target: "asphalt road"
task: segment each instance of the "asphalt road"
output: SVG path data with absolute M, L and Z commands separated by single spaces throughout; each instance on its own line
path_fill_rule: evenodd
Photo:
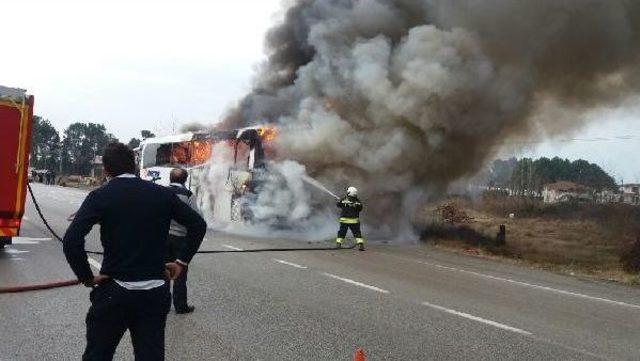
M 444 253 L 425 246 L 396 246 L 371 244 L 366 252 L 351 250 L 316 252 L 237 253 L 196 256 L 190 270 L 190 302 L 197 307 L 192 315 L 168 315 L 167 338 L 167 360 L 351 360 L 355 347 L 362 347 L 370 360 L 640 360 L 640 290 L 614 284 L 588 281 L 481 259 Z M 89 305 L 88 290 L 80 286 L 61 289 L 0 296 L 0 360 L 79 360 L 84 346 L 84 316 Z M 0 286 L 35 283 L 73 278 L 59 245 L 47 232 L 30 203 L 20 239 L 0 253 Z M 50 222 L 58 232 L 63 233 L 67 216 L 78 208 L 86 193 L 78 190 L 35 184 L 34 190 Z M 210 231 L 201 249 L 248 249 L 268 247 L 318 246 L 304 241 L 267 240 L 225 235 Z M 119 345 L 116 360 L 134 359 L 127 335 Z M 88 239 L 87 249 L 101 249 L 95 229 Z M 92 256 L 96 267 L 101 260 L 99 256 Z

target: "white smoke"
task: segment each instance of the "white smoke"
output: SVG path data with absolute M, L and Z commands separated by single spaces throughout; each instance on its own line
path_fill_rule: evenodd
M 304 180 L 307 176 L 305 167 L 294 161 L 273 161 L 268 163 L 268 171 L 263 174 L 258 173 L 254 175 L 260 182 L 259 191 L 255 193 L 246 193 L 237 201 L 246 205 L 245 211 L 250 212 L 250 219 L 246 221 L 221 222 L 221 212 L 230 213 L 230 209 L 222 206 L 231 202 L 229 194 L 243 192 L 233 187 L 240 187 L 244 180 L 233 179 L 237 170 L 244 170 L 246 165 L 242 161 L 234 162 L 234 148 L 225 142 L 215 144 L 212 150 L 212 156 L 203 179 L 205 195 L 203 205 L 205 214 L 212 222 L 214 228 L 230 233 L 256 237 L 282 237 L 315 241 L 326 240 L 335 235 L 335 216 L 330 207 L 336 200 L 311 192 Z
M 267 178 L 257 194 L 254 201 L 250 205 L 255 221 L 268 223 L 273 222 L 283 222 L 286 224 L 294 224 L 305 221 L 310 215 L 312 211 L 310 203 L 311 199 L 310 193 L 305 190 L 305 185 L 302 177 L 306 175 L 306 168 L 299 163 L 287 160 L 282 162 L 272 163 L 266 176 Z

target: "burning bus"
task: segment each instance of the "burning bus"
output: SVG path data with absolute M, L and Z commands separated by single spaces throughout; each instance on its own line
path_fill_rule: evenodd
M 193 132 L 144 140 L 136 150 L 137 160 L 141 178 L 165 186 L 169 186 L 169 174 L 172 168 L 179 167 L 186 169 L 189 175 L 186 185 L 195 195 L 199 205 L 206 213 L 211 214 L 216 221 L 228 222 L 245 221 L 251 218 L 248 208 L 242 202 L 245 194 L 255 191 L 265 170 L 265 147 L 275 136 L 275 129 L 267 126 L 259 126 L 225 131 Z M 226 181 L 218 186 L 207 183 L 207 174 L 212 166 L 212 161 L 221 163 L 215 165 L 224 167 Z M 216 150 L 221 153 L 213 156 Z

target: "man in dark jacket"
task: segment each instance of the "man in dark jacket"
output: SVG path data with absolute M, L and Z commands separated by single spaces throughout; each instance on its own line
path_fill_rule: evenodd
M 364 239 L 362 238 L 359 215 L 363 208 L 361 201 L 357 198 L 357 190 L 354 186 L 347 189 L 347 196 L 337 201 L 337 207 L 341 209 L 340 226 L 336 240 L 337 247 L 342 248 L 342 243 L 347 234 L 347 233 L 350 228 L 360 251 L 365 251 L 364 243 Z
M 169 189 L 176 194 L 179 199 L 200 214 L 200 212 L 197 206 L 196 199 L 192 192 L 186 188 L 185 184 L 188 178 L 188 173 L 185 169 L 179 168 L 174 168 L 170 173 L 170 182 Z M 195 307 L 187 303 L 187 281 L 188 267 L 185 266 L 179 276 L 173 282 L 172 297 L 176 314 L 184 314 L 193 312 Z M 182 249 L 186 244 L 187 228 L 172 219 L 169 231 L 168 240 L 168 251 L 167 262 L 174 262 L 179 256 Z
M 102 187 L 90 192 L 75 216 L 64 237 L 64 253 L 73 271 L 81 282 L 92 289 L 90 296 L 91 304 L 86 318 L 87 330 L 87 344 L 82 360 L 111 360 L 118 344 L 126 330 L 130 332 L 136 360 L 164 360 L 164 335 L 166 319 L 170 306 L 170 296 L 167 279 L 175 279 L 192 258 L 199 247 L 206 231 L 206 224 L 202 217 L 179 199 L 167 188 L 144 181 L 134 175 L 135 165 L 133 152 L 123 143 L 112 143 L 107 146 L 103 158 L 104 169 L 111 180 Z M 93 275 L 84 247 L 85 237 L 95 224 L 99 224 L 101 241 L 104 251 L 104 257 L 99 275 Z M 167 251 L 166 238 L 172 218 L 187 228 L 186 244 L 175 262 L 164 264 Z

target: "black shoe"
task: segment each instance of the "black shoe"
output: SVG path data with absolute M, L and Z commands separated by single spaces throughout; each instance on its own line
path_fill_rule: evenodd
M 177 309 L 175 310 L 176 314 L 186 314 L 194 312 L 196 306 L 188 305 L 186 307 Z
M 338 249 L 342 248 L 342 244 L 341 243 L 337 243 L 336 246 L 337 250 Z
M 360 252 L 361 251 L 365 251 L 364 243 L 360 243 L 358 248 Z

